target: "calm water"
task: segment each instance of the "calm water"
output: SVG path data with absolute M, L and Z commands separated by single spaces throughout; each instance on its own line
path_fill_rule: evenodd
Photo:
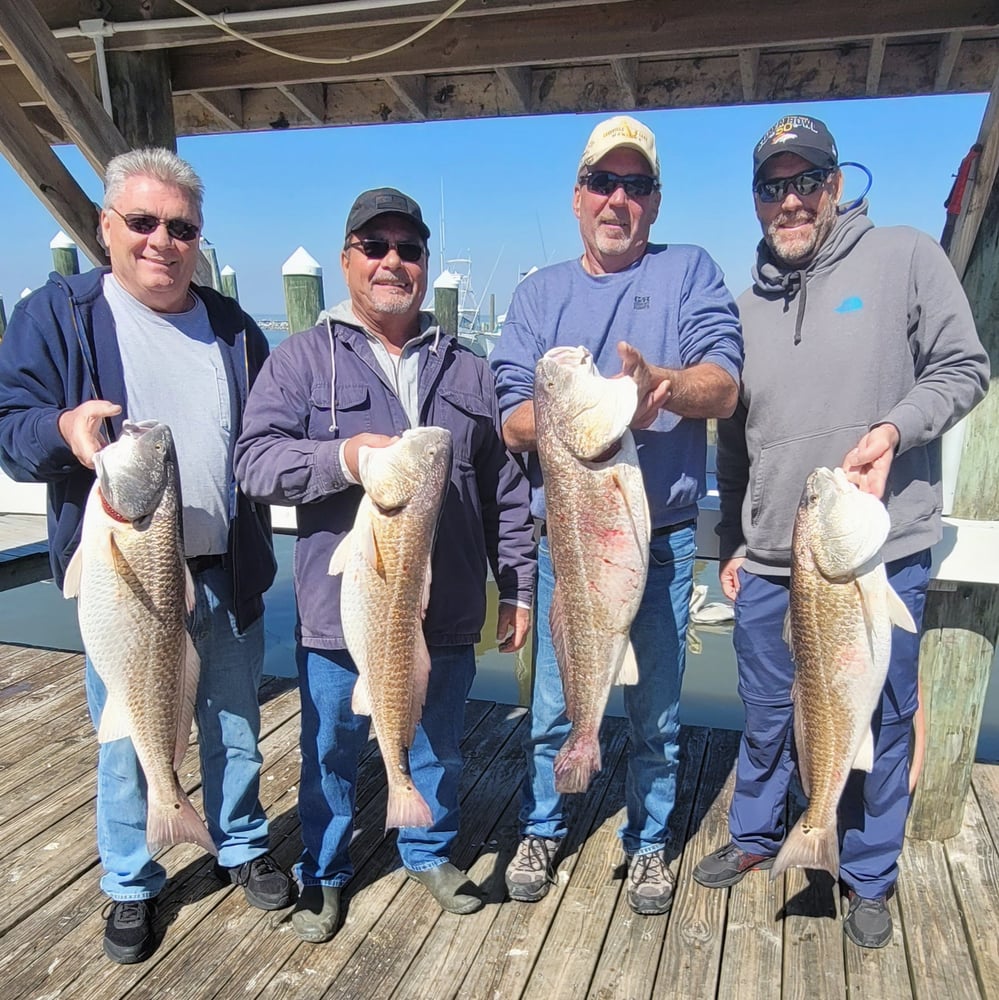
M 684 723 L 741 730 L 744 710 L 737 694 L 737 681 L 730 626 L 699 626 L 692 629 L 681 701 L 681 716 Z M 5 592 L 0 600 L 0 642 L 42 646 L 48 648 L 83 650 L 76 620 L 75 602 L 65 600 L 50 581 Z M 291 677 L 295 675 L 293 636 L 295 612 L 292 581 L 292 536 L 275 536 L 279 567 L 277 579 L 267 597 L 265 673 Z M 490 587 L 490 604 L 484 641 L 477 647 L 478 670 L 471 696 L 511 704 L 527 704 L 529 687 L 529 655 L 500 654 L 492 637 L 495 627 L 495 589 Z M 999 665 L 994 661 L 986 698 L 977 758 L 999 762 Z M 696 569 L 697 580 L 709 587 L 708 601 L 722 601 L 715 563 L 699 562 Z M 609 714 L 623 715 L 620 691 L 614 690 L 608 708 Z

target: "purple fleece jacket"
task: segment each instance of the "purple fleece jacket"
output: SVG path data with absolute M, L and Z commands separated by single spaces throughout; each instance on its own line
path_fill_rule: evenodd
M 299 618 L 295 637 L 308 648 L 345 648 L 339 609 L 341 577 L 328 575 L 331 553 L 351 527 L 363 490 L 347 481 L 339 461 L 340 443 L 363 431 L 397 436 L 410 426 L 401 403 L 374 356 L 365 334 L 354 326 L 334 319 L 331 323 L 333 357 L 326 323 L 289 337 L 271 355 L 253 387 L 244 418 L 244 429 L 236 448 L 236 475 L 244 491 L 260 502 L 297 506 L 298 534 L 293 568 Z M 453 435 L 453 462 L 433 555 L 431 594 L 423 629 L 429 645 L 457 645 L 478 642 L 485 619 L 487 561 L 491 566 L 502 599 L 517 599 L 529 607 L 533 598 L 535 561 L 527 482 L 502 442 L 495 391 L 488 365 L 446 334 L 422 344 L 419 362 L 420 424 L 446 427 Z

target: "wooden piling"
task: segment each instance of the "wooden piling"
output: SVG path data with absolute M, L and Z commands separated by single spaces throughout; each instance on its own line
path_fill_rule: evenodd
M 235 271 L 231 266 L 227 265 L 220 271 L 221 293 L 237 301 L 238 303 L 238 293 L 236 275 Z
M 217 291 L 221 291 L 221 280 L 216 250 L 213 244 L 205 238 L 201 236 L 200 243 L 200 250 L 202 256 L 207 263 L 211 287 Z
M 315 325 L 319 314 L 325 307 L 323 288 L 322 267 L 301 245 L 287 260 L 282 268 L 282 272 L 289 333 L 295 333 Z
M 445 269 L 434 282 L 434 313 L 443 332 L 453 335 L 457 335 L 458 327 L 458 305 L 459 275 Z
M 908 834 L 916 839 L 944 840 L 960 833 L 991 666 L 999 639 L 999 589 L 994 568 L 999 553 L 987 551 L 987 545 L 974 557 L 981 572 L 966 582 L 936 581 L 928 593 L 920 658 L 920 670 L 927 729 L 926 759 L 909 818 Z M 964 437 L 951 515 L 970 522 L 999 520 L 999 465 L 994 458 L 994 444 L 999 430 L 999 286 L 999 186 L 995 182 L 963 278 L 980 337 L 988 353 L 992 371 L 991 393 L 965 420 Z
M 52 251 L 53 265 L 55 271 L 64 276 L 79 274 L 79 261 L 77 245 L 64 231 L 60 230 L 50 243 L 50 250 Z

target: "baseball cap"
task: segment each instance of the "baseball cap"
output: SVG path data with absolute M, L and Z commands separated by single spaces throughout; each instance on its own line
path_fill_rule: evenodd
M 385 187 L 366 191 L 359 195 L 354 202 L 347 218 L 345 234 L 346 238 L 377 216 L 390 213 L 404 216 L 410 219 L 425 240 L 430 239 L 430 230 L 424 222 L 420 206 L 411 198 L 394 188 Z
M 593 129 L 582 155 L 577 173 L 581 173 L 587 168 L 591 167 L 612 150 L 618 148 L 631 148 L 643 155 L 651 166 L 653 175 L 658 182 L 660 178 L 660 165 L 657 153 L 654 134 L 648 127 L 630 116 L 615 116 L 600 123 Z
M 817 167 L 834 168 L 838 165 L 838 152 L 834 139 L 825 124 L 816 118 L 800 115 L 787 115 L 771 126 L 755 146 L 753 158 L 753 175 L 754 181 L 765 162 L 773 156 L 785 152 L 795 153 Z

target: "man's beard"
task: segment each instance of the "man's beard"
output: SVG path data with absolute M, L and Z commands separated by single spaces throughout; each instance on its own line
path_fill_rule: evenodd
M 391 294 L 383 295 L 373 292 L 370 298 L 372 308 L 375 312 L 393 315 L 403 315 L 411 310 L 416 292 L 412 291 L 404 295 Z
M 782 213 L 773 220 L 765 230 L 765 240 L 775 258 L 783 264 L 789 266 L 799 266 L 810 262 L 824 242 L 834 225 L 837 214 L 837 206 L 833 198 L 826 198 L 816 214 L 803 209 L 793 213 Z M 803 232 L 789 232 L 780 227 L 794 222 L 811 222 L 810 228 Z

